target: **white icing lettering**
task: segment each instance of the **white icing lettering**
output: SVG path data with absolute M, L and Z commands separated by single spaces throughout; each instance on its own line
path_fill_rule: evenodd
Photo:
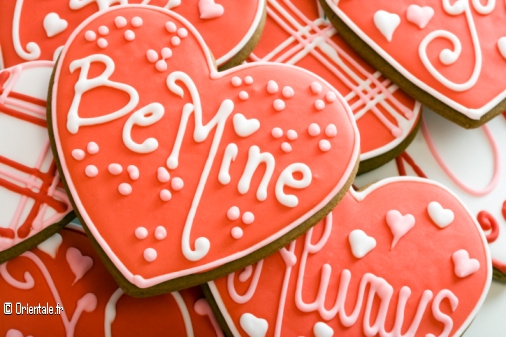
M 261 153 L 259 147 L 254 145 L 250 147 L 248 154 L 248 160 L 244 171 L 242 176 L 239 181 L 238 186 L 238 191 L 242 194 L 246 194 L 249 190 L 252 178 L 261 163 L 265 163 L 266 166 L 264 175 L 259 186 L 257 190 L 256 196 L 259 201 L 264 201 L 267 197 L 267 188 L 275 168 L 275 159 L 273 155 L 269 153 Z
M 440 306 L 441 302 L 446 298 L 449 300 L 452 312 L 454 312 L 458 305 L 458 299 L 451 291 L 447 289 L 443 289 L 436 295 L 432 304 L 432 312 L 435 319 L 440 322 L 444 324 L 443 332 L 438 337 L 445 337 L 449 336 L 453 326 L 453 322 L 450 316 L 440 311 Z M 435 337 L 435 335 L 431 334 L 427 334 L 427 337 Z
M 74 87 L 75 93 L 71 106 L 68 112 L 67 128 L 70 133 L 75 134 L 78 132 L 80 126 L 102 124 L 121 117 L 133 110 L 139 101 L 139 96 L 137 91 L 129 85 L 108 80 L 114 71 L 115 67 L 114 61 L 108 56 L 100 54 L 94 54 L 78 60 L 73 61 L 70 65 L 70 72 L 73 72 L 80 67 L 81 70 L 79 78 Z M 91 90 L 102 86 L 109 87 L 127 93 L 130 97 L 129 102 L 125 106 L 118 110 L 102 116 L 85 118 L 81 118 L 78 113 L 81 100 L 83 94 Z M 90 67 L 93 62 L 99 62 L 106 66 L 103 73 L 94 78 L 88 78 Z
M 21 14 L 24 0 L 17 0 L 15 5 L 13 21 L 12 33 L 12 37 L 14 48 L 18 56 L 22 58 L 27 61 L 37 60 L 40 57 L 41 53 L 40 47 L 34 42 L 29 42 L 26 46 L 26 51 L 22 48 L 20 38 L 20 26 Z
M 149 126 L 158 122 L 164 116 L 164 107 L 159 103 L 151 103 L 130 115 L 123 128 L 123 141 L 126 147 L 132 151 L 138 153 L 149 153 L 155 151 L 158 147 L 158 141 L 154 138 L 149 138 L 140 143 L 136 143 L 132 138 L 131 132 L 134 125 L 143 126 Z
M 231 179 L 229 171 L 231 163 L 231 162 L 235 161 L 238 152 L 238 148 L 236 144 L 231 143 L 227 145 L 220 169 L 218 179 L 221 184 L 225 185 L 229 183 Z
M 98 5 L 99 11 L 102 11 L 108 8 L 112 5 L 115 4 L 124 5 L 128 4 L 128 0 L 70 0 L 69 5 L 70 8 L 74 10 L 78 10 L 94 2 Z
M 275 190 L 276 197 L 279 202 L 285 206 L 292 208 L 298 206 L 298 198 L 294 195 L 284 193 L 284 187 L 286 186 L 299 189 L 303 189 L 308 187 L 311 183 L 312 179 L 312 173 L 309 167 L 302 163 L 294 163 L 285 168 L 280 175 L 276 183 Z M 293 175 L 296 171 L 302 173 L 302 179 L 299 180 L 295 179 Z

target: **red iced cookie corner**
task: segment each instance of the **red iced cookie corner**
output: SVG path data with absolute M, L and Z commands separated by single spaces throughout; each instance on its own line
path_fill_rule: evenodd
M 122 292 L 101 262 L 80 226 L 70 225 L 35 248 L 10 261 L 0 265 L 0 302 L 13 304 L 4 308 L 0 323 L 0 335 L 5 336 L 36 336 L 43 331 L 55 336 L 161 336 L 170 334 L 176 336 L 223 336 L 209 306 L 198 287 L 159 296 L 142 299 L 132 298 Z
M 65 179 L 82 219 L 100 246 L 127 280 L 138 287 L 145 288 L 192 274 L 204 272 L 249 255 L 294 230 L 331 201 L 350 179 L 358 158 L 358 136 L 352 114 L 341 96 L 324 80 L 302 69 L 283 65 L 258 63 L 238 67 L 231 71 L 217 73 L 205 46 L 193 27 L 176 14 L 153 7 L 116 8 L 91 17 L 73 35 L 64 49 L 56 71 L 51 114 L 55 143 Z M 108 30 L 107 36 L 99 33 Z
M 46 120 L 46 99 L 49 80 L 54 64 L 49 61 L 33 61 L 0 71 L 0 261 L 4 261 L 22 252 L 21 247 L 26 240 L 31 240 L 33 245 L 42 232 L 57 224 L 61 227 L 72 219 L 66 219 L 72 210 L 69 200 L 61 184 L 60 179 L 50 146 Z
M 402 336 L 461 336 L 483 302 L 491 280 L 491 266 L 489 254 L 483 234 L 472 216 L 461 202 L 445 188 L 429 181 L 415 178 L 383 180 L 361 192 L 350 191 L 326 219 L 311 229 L 303 236 L 270 257 L 240 271 L 211 282 L 208 285 L 224 319 L 233 336 Z

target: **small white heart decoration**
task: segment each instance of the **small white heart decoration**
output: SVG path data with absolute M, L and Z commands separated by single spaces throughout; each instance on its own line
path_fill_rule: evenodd
M 422 7 L 415 4 L 411 4 L 408 8 L 406 13 L 408 21 L 416 25 L 421 29 L 425 28 L 432 18 L 434 14 L 434 10 L 431 6 L 426 6 Z
M 224 9 L 222 5 L 218 4 L 215 3 L 215 0 L 200 0 L 199 4 L 200 18 L 203 19 L 211 19 L 219 17 L 223 15 L 224 13 Z
M 388 11 L 380 10 L 374 14 L 374 23 L 377 28 L 382 34 L 389 42 L 391 41 L 394 33 L 400 23 L 400 19 L 399 15 L 387 12 Z
M 259 318 L 249 313 L 246 313 L 241 316 L 240 321 L 241 326 L 247 334 L 251 337 L 265 337 L 268 329 L 268 323 L 265 319 Z
M 502 37 L 498 40 L 497 44 L 500 52 L 504 59 L 505 58 L 506 60 L 506 37 Z
M 478 271 L 480 264 L 478 260 L 473 258 L 469 258 L 469 254 L 466 250 L 462 249 L 455 252 L 452 256 L 454 264 L 454 269 L 455 275 L 460 278 L 464 278 Z
M 43 21 L 43 25 L 46 32 L 46 34 L 49 38 L 54 36 L 64 31 L 68 26 L 68 24 L 66 20 L 60 18 L 58 14 L 53 12 L 52 12 L 48 14 L 47 14 Z
M 241 137 L 247 137 L 251 135 L 257 131 L 260 127 L 260 123 L 259 120 L 255 119 L 247 119 L 243 114 L 239 113 L 238 113 L 234 115 L 233 119 L 233 123 L 234 129 L 237 135 Z
M 56 256 L 58 250 L 62 242 L 62 238 L 60 234 L 57 233 L 55 234 L 44 241 L 37 246 L 38 249 L 44 252 L 50 256 L 54 259 Z
M 427 210 L 430 217 L 434 224 L 441 228 L 445 228 L 453 222 L 454 218 L 454 214 L 452 210 L 443 208 L 440 203 L 434 201 L 434 202 L 429 203 Z
M 352 253 L 356 258 L 361 258 L 363 257 L 376 247 L 376 240 L 372 237 L 367 235 L 363 230 L 358 229 L 352 231 L 349 235 L 349 242 L 351 247 Z
M 314 325 L 313 330 L 315 337 L 331 337 L 334 335 L 334 331 L 330 326 L 323 322 L 318 322 Z

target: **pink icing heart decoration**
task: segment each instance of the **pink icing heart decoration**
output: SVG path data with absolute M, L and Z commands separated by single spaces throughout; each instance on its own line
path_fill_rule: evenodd
M 412 229 L 415 224 L 415 219 L 413 215 L 409 214 L 403 215 L 397 210 L 392 210 L 387 213 L 386 218 L 387 224 L 390 228 L 394 238 L 392 242 L 392 249 L 398 241 Z
M 208 283 L 206 292 L 216 304 L 230 336 L 249 336 L 241 324 L 243 316 L 267 321 L 266 336 L 461 336 L 476 314 L 486 296 L 492 276 L 491 261 L 483 233 L 465 206 L 446 188 L 429 180 L 414 178 L 394 178 L 381 181 L 360 192 L 350 191 L 327 217 L 304 235 L 275 254 L 253 265 L 248 278 L 240 278 L 241 271 Z M 392 247 L 393 238 L 387 220 L 393 208 L 404 214 L 412 214 L 417 224 Z M 427 205 L 435 199 L 455 212 L 455 222 L 444 230 L 434 226 L 426 211 Z M 357 230 L 362 230 L 377 241 L 376 247 L 361 259 L 355 257 L 348 243 L 348 235 Z M 467 267 L 461 276 L 456 275 L 457 264 L 468 266 L 470 261 L 474 267 L 469 274 Z M 296 264 L 290 263 L 289 255 L 296 255 Z M 461 257 L 462 251 L 469 255 Z
M 355 50 L 409 94 L 428 107 L 454 122 L 467 128 L 480 126 L 504 111 L 506 99 L 506 75 L 503 42 L 504 32 L 499 28 L 506 19 L 503 3 L 494 1 L 483 2 L 466 0 L 458 1 L 437 1 L 395 2 L 384 0 L 371 2 L 366 0 L 350 1 L 319 0 L 334 25 L 341 31 L 352 30 L 342 36 Z
M 177 292 L 146 298 L 134 298 L 124 294 L 97 255 L 81 226 L 72 224 L 60 230 L 58 234 L 61 241 L 44 241 L 45 246 L 52 246 L 54 257 L 39 249 L 33 249 L 0 265 L 0 301 L 13 303 L 12 314 L 3 316 L 0 322 L 0 336 L 37 336 L 43 331 L 49 331 L 51 336 L 150 336 L 157 337 L 169 334 L 173 336 L 224 337 L 209 305 L 199 287 L 194 287 Z M 83 256 L 92 260 L 89 270 L 76 280 L 75 263 Z M 79 259 L 68 261 L 69 252 Z M 17 308 L 18 312 L 24 310 L 23 314 L 16 314 L 16 302 L 20 303 Z M 30 310 L 36 314 L 26 314 Z
M 466 250 L 462 249 L 455 252 L 452 257 L 454 263 L 454 267 L 455 273 L 458 277 L 462 278 L 467 277 L 472 274 L 479 270 L 480 264 L 478 260 L 473 258 L 470 258 L 469 254 Z
M 227 68 L 241 63 L 247 55 L 247 50 L 251 50 L 254 46 L 256 40 L 252 38 L 263 29 L 262 19 L 265 14 L 265 1 L 259 0 L 238 1 L 234 0 L 219 0 L 217 4 L 212 0 L 70 0 L 66 1 L 56 0 L 44 0 L 43 5 L 40 1 L 32 0 L 7 0 L 2 2 L 2 9 L 0 13 L 0 58 L 6 68 L 23 62 L 37 60 L 56 60 L 62 47 L 75 28 L 88 17 L 97 12 L 119 5 L 139 4 L 143 3 L 176 11 L 196 26 L 201 33 L 216 59 L 219 68 Z M 97 32 L 99 38 L 108 34 L 104 29 L 101 33 Z M 244 56 L 234 57 L 244 51 Z
M 297 233 L 301 233 L 323 216 L 320 209 L 337 201 L 336 195 L 349 184 L 358 160 L 358 137 L 352 114 L 341 96 L 321 78 L 299 68 L 267 63 L 237 67 L 233 71 L 217 72 L 202 40 L 191 26 L 177 14 L 149 6 L 130 6 L 112 9 L 90 18 L 73 35 L 65 47 L 56 70 L 52 96 L 51 116 L 55 145 L 65 180 L 83 222 L 125 283 L 126 291 L 135 292 L 162 284 L 164 291 L 206 281 L 220 273 L 230 272 L 251 261 L 253 251 L 256 258 L 282 246 Z M 109 27 L 110 34 L 97 40 L 88 38 L 103 27 Z M 155 60 L 152 56 L 164 48 L 171 48 L 170 58 Z M 338 130 L 317 135 L 310 134 L 311 125 Z M 131 30 L 136 37 L 132 40 L 125 39 L 125 30 Z M 124 20 L 129 24 L 119 29 L 115 22 Z M 286 90 L 268 91 L 274 85 Z
M 81 252 L 77 248 L 69 247 L 66 253 L 66 259 L 71 269 L 75 276 L 74 283 L 81 279 L 91 268 L 93 265 L 93 260 L 88 256 L 83 256 Z

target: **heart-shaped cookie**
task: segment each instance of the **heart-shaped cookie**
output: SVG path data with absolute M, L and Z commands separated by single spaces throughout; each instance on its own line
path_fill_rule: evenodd
M 254 47 L 262 30 L 265 13 L 265 0 L 251 0 L 240 2 L 233 0 L 219 0 L 216 4 L 214 0 L 72 0 L 65 1 L 57 0 L 45 0 L 43 4 L 39 1 L 31 0 L 7 0 L 2 2 L 2 9 L 0 13 L 0 70 L 3 61 L 5 67 L 32 60 L 56 60 L 62 47 L 75 28 L 90 15 L 116 5 L 145 4 L 161 7 L 176 11 L 190 21 L 201 33 L 212 52 L 220 69 L 228 68 L 240 64 Z
M 358 158 L 358 136 L 352 114 L 340 94 L 321 78 L 300 68 L 276 64 L 251 64 L 218 74 L 205 46 L 194 28 L 177 14 L 151 6 L 129 6 L 109 10 L 92 17 L 76 30 L 64 49 L 55 73 L 50 116 L 55 148 L 64 177 L 82 221 L 113 267 L 112 271 L 127 292 L 142 295 L 171 290 L 206 281 L 252 262 L 281 247 L 321 219 L 342 195 L 352 178 Z M 109 34 L 101 38 L 96 32 L 108 28 Z M 314 133 L 314 129 L 336 131 Z M 117 26 L 125 20 L 127 26 Z
M 0 336 L 37 336 L 42 331 L 49 331 L 52 336 L 161 336 L 165 335 L 182 336 L 223 336 L 223 335 L 199 286 L 172 293 L 143 299 L 133 298 L 123 293 L 100 260 L 81 227 L 73 224 L 66 227 L 46 241 L 44 246 L 52 246 L 53 256 L 42 250 L 35 248 L 10 261 L 0 265 L 0 302 L 11 303 L 12 314 L 5 313 L 0 321 Z M 68 259 L 69 251 L 88 258 L 92 263 L 79 279 L 75 280 L 75 270 L 79 269 L 79 259 Z
M 47 92 L 50 77 L 54 64 L 49 61 L 35 61 L 26 63 L 0 71 L 0 263 L 18 255 L 42 242 L 73 218 L 71 205 L 61 184 L 54 159 L 50 148 L 45 111 Z
M 370 2 L 366 0 L 350 1 L 319 0 L 330 19 L 342 33 L 343 38 L 358 52 L 379 70 L 419 101 L 454 122 L 467 128 L 481 125 L 504 111 L 506 106 L 506 86 L 504 68 L 506 60 L 504 56 L 504 38 L 506 33 L 500 29 L 506 17 L 503 3 L 489 1 L 484 5 L 478 1 L 461 0 L 457 1 L 412 1 L 394 2 L 386 0 Z
M 246 269 L 208 283 L 207 293 L 215 303 L 224 327 L 231 336 L 251 336 L 241 324 L 243 317 L 252 316 L 267 322 L 266 336 L 460 336 L 472 320 L 484 300 L 490 284 L 492 270 L 486 241 L 477 223 L 466 208 L 449 190 L 428 180 L 415 178 L 396 178 L 382 181 L 361 192 L 350 191 L 326 219 L 277 253 Z M 394 244 L 388 218 L 391 210 L 397 210 L 402 214 L 411 214 L 417 223 Z M 444 229 L 434 226 L 427 212 L 428 205 L 435 200 L 455 213 L 455 221 Z M 371 238 L 376 239 L 377 245 L 364 256 L 357 258 L 349 241 L 350 236 L 357 231 L 365 231 L 364 242 Z
M 247 60 L 254 61 L 270 61 L 301 66 L 317 74 L 326 80 L 342 93 L 353 111 L 361 137 L 361 149 L 359 174 L 369 171 L 396 157 L 410 142 L 415 135 L 421 113 L 421 105 L 401 90 L 370 65 L 347 45 L 339 33 L 324 16 L 319 7 L 317 1 L 295 0 L 267 0 L 267 18 L 263 36 Z

